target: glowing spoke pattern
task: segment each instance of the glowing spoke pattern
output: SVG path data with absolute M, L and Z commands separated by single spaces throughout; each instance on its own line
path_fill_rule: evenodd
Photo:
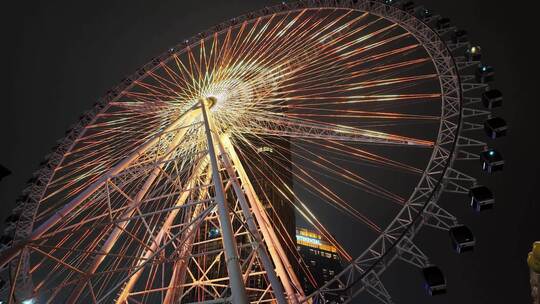
M 370 203 L 391 216 L 406 202 L 411 188 L 405 190 L 372 172 L 392 172 L 396 179 L 417 179 L 422 173 L 436 139 L 440 115 L 441 93 L 438 76 L 428 55 L 411 34 L 385 19 L 353 10 L 320 8 L 293 11 L 261 17 L 226 28 L 178 52 L 174 52 L 155 69 L 146 71 L 102 110 L 77 138 L 55 169 L 40 200 L 28 246 L 29 267 L 19 271 L 31 275 L 35 294 L 52 302 L 119 303 L 193 302 L 227 297 L 229 284 L 214 196 L 216 192 L 208 159 L 208 145 L 199 104 L 201 99 L 207 101 L 215 137 L 223 140 L 226 152 L 219 155 L 221 160 L 231 157 L 234 171 L 223 170 L 223 185 L 246 287 L 250 301 L 264 303 L 276 298 L 261 257 L 252 246 L 260 234 L 282 282 L 288 302 L 303 297 L 298 276 L 312 277 L 297 251 L 295 241 L 287 234 L 277 206 L 286 205 L 297 212 L 300 221 L 315 228 L 336 247 L 340 256 L 348 262 L 352 259 L 351 244 L 346 244 L 318 214 L 321 210 L 332 211 L 378 236 L 388 221 L 368 207 Z M 256 220 L 257 231 L 250 230 L 240 202 L 248 202 Z M 296 260 L 301 273 L 290 272 Z M 241 185 L 246 197 L 236 192 Z
M 306 119 L 303 121 L 293 120 L 269 121 L 254 119 L 256 127 L 249 127 L 238 129 L 234 129 L 234 131 L 251 134 L 297 138 L 346 141 L 376 144 L 399 145 L 425 147 L 432 147 L 434 142 L 409 138 L 402 136 L 369 130 L 355 128 L 339 124 L 319 123 Z

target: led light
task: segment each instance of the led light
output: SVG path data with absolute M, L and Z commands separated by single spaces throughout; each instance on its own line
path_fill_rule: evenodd
M 211 228 L 209 232 L 209 237 L 212 238 L 218 237 L 220 234 L 220 229 L 216 228 Z
M 489 155 L 491 156 L 495 155 L 495 152 L 493 151 L 489 151 Z
M 36 302 L 34 298 L 31 298 L 29 299 L 24 300 L 20 303 L 23 304 L 35 304 Z

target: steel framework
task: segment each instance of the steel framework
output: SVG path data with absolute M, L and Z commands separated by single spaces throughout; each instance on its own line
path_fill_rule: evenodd
M 476 90 L 488 88 L 465 71 L 480 64 L 453 53 L 471 44 L 445 42 L 443 35 L 454 28 L 435 30 L 428 24 L 438 16 L 422 20 L 396 6 L 377 1 L 301 1 L 270 7 L 232 19 L 194 37 L 158 56 L 114 88 L 75 124 L 35 176 L 35 180 L 24 190 L 12 244 L 1 251 L 0 266 L 7 271 L 11 284 L 3 290 L 10 302 L 32 298 L 37 287 L 31 277 L 37 264 L 31 262 L 31 252 L 53 261 L 75 274 L 69 284 L 75 286 L 66 296 L 67 303 L 75 303 L 85 296 L 97 304 L 113 300 L 117 303 L 142 303 L 149 293 L 162 293 L 162 302 L 169 303 L 188 300 L 184 295 L 211 303 L 233 302 L 324 303 L 326 298 L 338 296 L 348 303 L 361 292 L 367 292 L 383 303 L 393 303 L 390 294 L 380 279 L 382 273 L 397 259 L 421 268 L 431 265 L 429 259 L 414 242 L 415 235 L 424 225 L 444 230 L 458 225 L 458 220 L 438 204 L 442 192 L 467 194 L 470 187 L 477 184 L 476 179 L 456 168 L 455 162 L 459 160 L 479 160 L 478 150 L 486 148 L 487 144 L 466 134 L 481 129 L 478 119 L 490 116 L 492 112 L 478 108 L 479 98 L 466 95 Z M 102 113 L 120 105 L 120 98 L 149 75 L 163 68 L 163 64 L 215 37 L 268 17 L 292 14 L 314 9 L 332 9 L 365 13 L 382 18 L 406 31 L 423 47 L 435 69 L 440 91 L 441 106 L 437 136 L 433 142 L 404 136 L 385 136 L 370 130 L 308 123 L 290 118 L 277 121 L 263 117 L 255 117 L 237 129 L 232 125 L 227 133 L 215 124 L 211 109 L 215 102 L 205 97 L 185 108 L 161 130 L 144 139 L 138 146 L 105 171 L 36 226 L 38 210 L 57 171 L 82 138 L 93 135 L 89 127 L 97 123 Z M 430 148 L 433 152 L 416 186 L 393 220 L 364 252 L 350 261 L 346 268 L 312 294 L 306 296 L 286 251 L 285 245 L 273 226 L 230 135 L 236 131 L 263 136 L 267 136 Z M 57 256 L 63 245 L 46 249 L 39 242 L 78 227 L 78 223 L 64 224 L 76 219 L 76 215 L 84 206 L 103 203 L 104 213 L 95 218 L 108 218 L 111 229 L 104 235 L 83 234 L 98 240 L 91 245 L 98 250 L 91 254 L 80 252 L 84 260 L 70 265 Z M 115 254 L 129 256 L 128 252 L 116 252 L 115 248 L 134 220 L 146 231 L 149 238 L 137 241 L 145 244 L 133 254 L 138 256 L 132 267 L 119 276 L 110 275 L 110 285 L 104 292 L 98 293 L 99 280 L 91 281 L 97 271 L 109 265 L 105 257 Z M 170 197 L 153 197 L 160 177 L 167 175 L 165 168 L 178 159 L 178 155 L 189 156 L 194 164 L 178 163 L 174 176 L 167 176 L 173 186 Z M 146 288 L 140 285 L 139 278 L 150 274 L 160 264 L 172 265 L 167 286 Z M 144 205 L 157 200 L 173 198 L 175 202 L 162 209 L 143 209 Z M 201 226 L 218 227 L 219 237 L 214 240 L 199 235 Z M 123 196 L 127 203 L 120 207 L 111 205 L 114 196 Z M 51 299 L 66 292 L 59 286 L 50 293 Z M 157 214 L 165 215 L 158 224 L 151 219 Z M 211 261 L 203 266 L 199 264 L 205 254 Z M 192 296 L 197 289 L 203 297 Z M 142 178 L 144 183 L 133 183 Z

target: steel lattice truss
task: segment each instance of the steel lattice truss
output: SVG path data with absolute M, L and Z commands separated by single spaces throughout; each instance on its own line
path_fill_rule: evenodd
M 487 87 L 465 72 L 479 63 L 453 54 L 469 43 L 450 43 L 441 38 L 450 28 L 435 30 L 410 13 L 379 1 L 302 1 L 271 7 L 232 19 L 190 39 L 160 55 L 112 90 L 79 120 L 49 156 L 26 189 L 15 212 L 20 217 L 10 229 L 14 241 L 1 252 L 0 260 L 9 284 L 1 293 L 10 304 L 32 298 L 44 303 L 143 303 L 236 302 L 321 303 L 339 296 L 346 303 L 365 291 L 386 304 L 393 300 L 379 277 L 397 259 L 422 268 L 431 264 L 413 238 L 424 225 L 447 231 L 458 224 L 457 219 L 437 204 L 443 192 L 465 193 L 478 182 L 455 166 L 457 160 L 476 160 L 486 144 L 465 134 L 483 128 L 478 120 L 492 113 L 478 108 L 479 99 L 467 94 Z M 299 276 L 310 273 L 296 251 L 294 241 L 284 233 L 285 224 L 274 217 L 277 201 L 293 206 L 297 213 L 334 244 L 347 267 L 312 294 L 305 294 Z M 308 198 L 301 193 L 312 195 L 374 234 L 372 241 L 357 255 L 313 212 Z M 365 176 L 345 163 L 366 163 L 378 170 L 393 170 L 413 181 L 408 191 L 393 190 L 391 185 Z M 388 202 L 391 220 L 374 220 L 361 206 L 347 200 L 343 188 L 362 192 L 376 200 Z M 395 154 L 406 154 L 422 161 L 412 164 Z

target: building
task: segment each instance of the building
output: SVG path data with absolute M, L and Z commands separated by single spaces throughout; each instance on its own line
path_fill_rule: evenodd
M 292 188 L 293 183 L 290 144 L 289 140 L 285 138 L 267 138 L 249 137 L 249 143 L 237 143 L 242 146 L 241 151 L 248 151 L 251 153 L 240 154 L 239 156 L 257 196 L 259 199 L 268 216 L 270 223 L 285 251 L 289 262 L 297 274 L 297 266 L 296 261 L 298 260 L 295 243 L 295 235 L 296 223 L 294 205 L 282 194 L 287 192 L 285 188 Z M 251 277 L 246 286 L 265 289 L 267 282 L 260 276 L 258 277 Z M 257 270 L 263 270 L 261 265 L 256 262 L 253 267 Z M 257 301 L 257 298 L 251 298 L 252 301 Z
M 258 157 L 259 162 L 254 163 L 260 166 L 260 162 L 267 166 L 271 166 L 279 175 L 270 174 L 266 177 L 259 176 L 251 178 L 260 186 L 256 188 L 257 193 L 268 213 L 271 221 L 274 227 L 281 235 L 286 236 L 291 240 L 294 241 L 295 230 L 296 226 L 295 214 L 293 205 L 282 196 L 276 189 L 275 184 L 284 191 L 283 183 L 292 188 L 293 183 L 290 144 L 288 140 L 282 139 L 276 139 L 272 140 L 267 140 L 266 144 L 270 145 L 261 144 L 257 150 Z
M 267 213 L 274 229 L 282 239 L 282 244 L 290 244 L 290 246 L 283 246 L 289 251 L 287 248 L 294 251 L 295 234 L 296 224 L 294 206 L 288 201 L 278 192 L 282 191 L 286 192 L 285 187 L 292 187 L 293 182 L 290 146 L 289 140 L 280 138 L 260 140 L 256 138 L 250 138 L 250 143 L 256 147 L 256 152 L 249 155 L 249 159 L 241 156 L 241 160 L 254 187 L 255 191 Z M 294 252 L 286 252 L 291 262 L 295 260 Z M 243 149 L 249 151 L 250 147 Z
M 342 262 L 340 257 L 337 252 L 337 248 L 331 244 L 317 232 L 304 228 L 296 228 L 296 235 L 297 249 L 311 275 L 311 278 L 301 270 L 299 278 L 302 280 L 303 287 L 306 294 L 310 294 L 316 290 L 320 286 L 325 284 L 343 270 Z M 337 296 L 337 297 L 324 299 L 330 302 L 334 302 L 339 303 L 343 300 Z

